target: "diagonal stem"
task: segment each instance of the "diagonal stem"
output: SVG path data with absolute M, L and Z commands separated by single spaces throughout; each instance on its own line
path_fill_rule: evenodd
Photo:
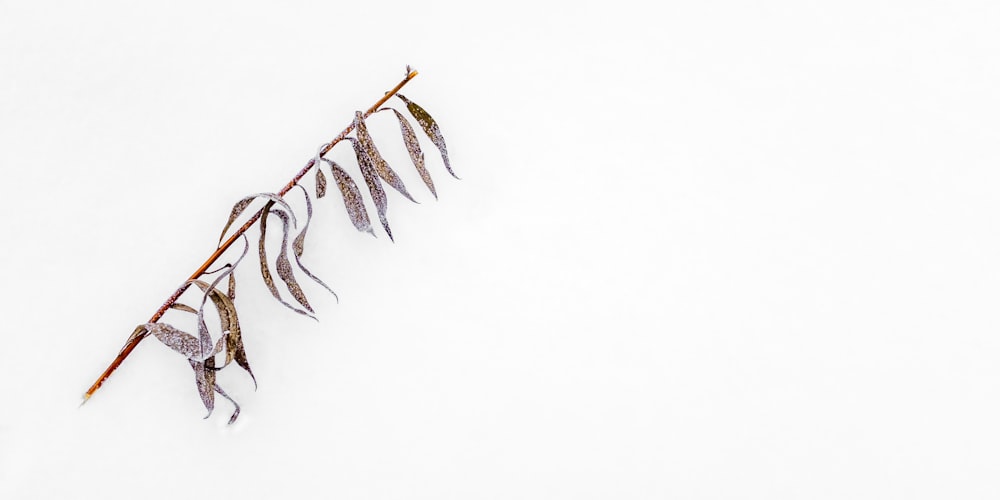
M 191 277 L 170 296 L 153 315 L 148 322 L 156 323 L 190 286 L 192 280 L 199 278 L 230 246 L 259 220 L 263 212 L 262 208 L 256 213 L 213 252 L 197 270 L 192 273 Z M 148 332 L 130 337 L 117 356 L 87 391 L 82 398 L 84 403 L 101 387 L 104 382 L 130 354 L 141 341 L 148 336 Z M 367 118 L 378 109 L 419 73 L 415 71 L 409 71 L 405 78 L 367 110 L 363 116 Z M 314 157 L 276 194 L 282 197 L 296 185 L 300 179 L 308 173 L 315 163 Z M 343 131 L 320 150 L 319 156 L 323 156 L 328 152 L 338 143 L 344 140 L 354 127 L 354 121 L 343 130 Z

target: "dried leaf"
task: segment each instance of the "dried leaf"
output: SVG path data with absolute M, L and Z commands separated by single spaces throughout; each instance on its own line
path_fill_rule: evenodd
M 137 326 L 127 340 L 125 344 L 120 351 L 119 354 L 122 354 L 127 346 L 131 344 L 135 339 L 140 337 L 144 337 L 149 334 L 149 331 L 146 324 L 142 324 Z
M 208 414 L 203 418 L 208 418 L 214 410 L 214 393 L 217 392 L 233 404 L 235 409 L 228 422 L 229 425 L 233 424 L 237 419 L 240 413 L 240 406 L 216 383 L 216 374 L 217 370 L 214 364 L 214 358 L 209 358 L 203 361 L 198 361 L 188 360 L 195 373 L 196 383 L 199 393 L 203 403 L 208 410 Z
M 193 280 L 192 282 L 200 288 L 205 294 L 206 298 L 211 299 L 217 311 L 220 318 L 220 326 L 225 334 L 226 331 L 235 336 L 239 336 L 239 325 L 237 316 L 235 306 L 229 297 L 219 289 L 201 280 Z
M 228 229 L 231 227 L 237 217 L 256 199 L 261 197 L 268 198 L 272 204 L 277 203 L 289 211 L 292 215 L 293 224 L 297 225 L 290 206 L 279 196 L 273 193 L 259 193 L 245 197 L 237 202 L 233 207 L 229 218 L 220 235 L 219 242 L 222 242 Z
M 192 359 L 199 357 L 203 351 L 199 339 L 168 324 L 162 323 L 148 323 L 142 326 L 164 344 L 187 358 Z
M 438 198 L 432 179 L 424 164 L 424 156 L 415 132 L 407 119 L 396 109 L 389 107 L 379 109 L 376 113 L 388 110 L 394 113 L 399 123 L 404 144 L 414 165 L 423 181 L 436 199 Z
M 319 163 L 315 164 L 316 170 L 316 175 L 315 182 L 316 196 L 319 200 L 324 197 L 326 193 L 326 188 L 327 182 L 326 177 L 323 173 Z
M 315 183 L 316 195 L 318 199 L 324 197 L 326 192 L 326 178 L 321 169 L 322 161 L 322 156 L 325 151 L 328 151 L 331 146 L 328 142 L 319 147 L 316 154 L 311 163 L 311 166 L 316 168 L 316 175 Z
M 306 189 L 300 185 L 296 185 L 302 190 L 306 202 L 307 218 L 302 230 L 293 241 L 293 254 L 299 268 L 309 277 L 314 281 L 329 291 L 339 302 L 339 298 L 335 292 L 320 279 L 313 274 L 302 264 L 300 259 L 304 252 L 304 240 L 310 224 L 312 215 L 312 206 L 310 198 Z
M 297 282 L 294 276 L 293 270 L 288 257 L 288 247 L 289 227 L 287 214 L 282 210 L 272 208 L 271 212 L 282 220 L 283 224 L 283 234 L 281 246 L 279 253 L 276 259 L 276 270 L 279 276 L 285 283 L 287 288 L 292 296 L 310 313 L 314 312 L 307 300 L 302 289 Z
M 386 216 L 387 204 L 387 199 L 383 190 L 377 174 L 372 166 L 370 158 L 357 139 L 349 137 L 346 139 L 351 142 L 361 171 L 376 207 L 379 218 L 390 239 L 394 241 Z
M 348 215 L 354 225 L 359 231 L 366 232 L 374 235 L 361 193 L 354 181 L 341 167 L 331 160 L 324 158 L 322 160 L 330 165 L 335 180 L 341 192 Z
M 208 410 L 208 414 L 203 418 L 208 418 L 211 414 L 214 408 L 214 392 L 216 373 L 214 366 L 214 358 L 209 358 L 203 361 L 198 361 L 191 359 L 187 360 L 194 371 L 198 391 L 204 405 Z
M 204 318 L 204 299 L 203 302 L 197 313 L 197 323 L 200 351 L 198 357 L 200 359 L 204 359 L 209 356 L 206 354 L 211 351 L 212 347 L 211 338 L 206 324 Z
M 293 241 L 293 251 L 296 257 L 300 257 L 304 252 L 304 241 L 312 216 L 312 207 L 311 200 L 305 188 L 300 185 L 295 185 L 302 190 L 306 204 L 307 212 L 307 219 L 302 230 Z
M 170 306 L 171 308 L 194 314 L 197 314 L 197 310 L 185 304 L 175 302 L 175 303 Z
M 236 297 L 236 289 L 235 274 L 231 272 L 229 276 L 228 288 L 228 292 L 227 297 L 232 301 L 234 301 Z
M 279 276 L 284 272 L 290 271 L 290 266 L 285 255 L 287 251 L 288 217 L 283 211 L 271 209 L 275 203 L 269 202 L 264 208 L 264 214 L 260 220 L 260 227 L 261 233 L 259 243 L 259 257 L 262 277 L 266 286 L 275 298 L 287 307 L 296 312 L 311 318 L 315 319 L 312 315 L 307 312 L 293 306 L 282 299 L 278 290 L 273 281 L 267 261 L 265 245 L 267 220 L 271 213 L 280 213 L 285 215 L 281 217 L 284 225 L 284 237 L 282 243 L 281 255 L 279 257 L 278 271 Z M 282 255 L 285 257 L 285 267 L 280 264 Z
M 242 339 L 241 330 L 235 306 L 228 295 L 201 280 L 195 280 L 194 283 L 207 294 L 215 306 L 219 316 L 222 330 L 225 334 L 226 342 L 225 341 L 226 360 L 223 368 L 235 359 L 239 366 L 246 370 L 253 380 L 256 388 L 257 383 L 248 362 Z
M 245 246 L 242 254 L 237 260 L 235 264 L 227 264 L 219 269 L 222 273 L 209 285 L 206 284 L 206 288 L 202 288 L 204 293 L 201 303 L 197 311 L 197 315 L 199 339 L 202 348 L 202 352 L 199 360 L 212 357 L 221 350 L 223 343 L 228 335 L 225 322 L 223 322 L 223 331 L 214 351 L 209 354 L 205 354 L 212 348 L 210 335 L 204 319 L 204 309 L 211 291 L 217 291 L 216 287 L 226 276 L 231 274 L 236 264 L 240 262 L 246 254 L 249 246 L 245 236 L 244 238 Z M 194 280 L 199 282 L 199 288 L 205 283 L 198 280 Z M 220 320 L 223 313 L 220 311 Z
M 446 169 L 453 177 L 458 178 L 451 169 L 447 149 L 444 138 L 439 127 L 432 117 L 421 107 L 400 94 L 395 95 L 405 102 L 408 110 L 421 126 L 425 133 L 431 140 L 434 145 L 439 149 Z
M 235 409 L 228 422 L 229 425 L 233 424 L 237 419 L 240 413 L 240 406 L 226 393 L 221 388 L 217 383 L 214 386 L 215 391 L 228 400 L 234 405 Z
M 416 202 L 407 191 L 402 181 L 399 177 L 391 168 L 379 152 L 369 134 L 361 112 L 356 112 L 355 121 L 355 127 L 357 138 L 363 148 L 368 155 L 374 168 L 381 178 L 411 201 Z

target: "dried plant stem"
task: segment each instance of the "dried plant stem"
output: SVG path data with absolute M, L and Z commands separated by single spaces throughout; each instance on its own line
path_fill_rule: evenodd
M 191 285 L 191 281 L 198 278 L 229 249 L 232 244 L 257 222 L 262 215 L 263 209 L 257 212 L 214 251 L 197 270 L 193 272 L 189 279 L 174 292 L 152 316 L 148 322 L 156 323 Z M 104 382 L 122 363 L 142 340 L 148 336 L 148 331 L 141 334 L 130 337 L 117 356 L 87 391 L 82 398 L 84 403 L 101 387 Z M 366 111 L 363 116 L 366 118 L 377 110 L 389 99 L 418 74 L 416 71 L 410 71 L 407 76 Z M 302 177 L 306 175 L 315 164 L 315 158 L 312 158 L 277 194 L 282 197 L 296 185 Z M 320 150 L 319 156 L 323 156 L 338 143 L 344 140 L 354 127 L 354 121 L 336 137 Z

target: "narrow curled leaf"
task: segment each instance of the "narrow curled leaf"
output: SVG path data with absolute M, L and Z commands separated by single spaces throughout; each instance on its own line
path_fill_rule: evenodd
M 411 201 L 416 202 L 408 192 L 402 181 L 399 177 L 391 168 L 379 152 L 368 132 L 362 113 L 358 111 L 355 116 L 355 127 L 357 138 L 363 148 L 367 154 L 375 170 L 381 178 Z
M 290 309 L 298 313 L 315 319 L 309 312 L 304 311 L 295 307 L 283 300 L 277 288 L 274 283 L 267 261 L 266 250 L 265 246 L 267 221 L 272 212 L 279 215 L 284 225 L 284 237 L 282 242 L 281 255 L 279 255 L 278 268 L 279 275 L 285 280 L 287 286 L 288 280 L 281 274 L 290 271 L 286 255 L 287 249 L 288 223 L 288 216 L 285 212 L 273 209 L 274 202 L 268 202 L 264 209 L 264 214 L 260 220 L 259 258 L 263 280 L 268 289 L 277 300 Z M 282 256 L 286 265 L 281 265 Z M 311 313 L 311 308 L 305 305 Z
M 207 357 L 211 357 L 207 353 L 211 351 L 212 346 L 211 339 L 204 317 L 204 300 L 197 312 L 197 325 L 200 351 L 199 352 L 198 358 L 203 360 Z
M 288 248 L 289 226 L 288 215 L 282 210 L 272 208 L 271 212 L 282 220 L 283 224 L 283 234 L 281 246 L 279 253 L 276 259 L 276 270 L 280 278 L 284 281 L 289 292 L 310 314 L 314 312 L 307 300 L 302 289 L 295 279 L 293 271 L 288 255 Z
M 307 213 L 307 218 L 302 230 L 293 241 L 293 251 L 296 257 L 301 257 L 304 252 L 304 240 L 311 221 L 312 213 L 312 204 L 307 190 L 299 184 L 295 185 L 301 189 L 306 203 Z
M 371 159 L 361 145 L 358 140 L 349 137 L 346 139 L 351 142 L 361 171 L 376 207 L 379 218 L 390 239 L 394 241 L 386 216 L 387 206 L 387 198 L 376 173 L 371 163 Z
M 231 210 L 231 214 L 228 220 L 220 234 L 219 241 L 220 243 L 224 238 L 226 233 L 238 216 L 253 202 L 256 197 L 254 196 L 250 196 L 240 200 L 234 204 Z
M 226 343 L 225 342 L 226 360 L 223 368 L 235 359 L 239 366 L 246 370 L 253 380 L 256 388 L 257 383 L 248 362 L 244 346 L 238 317 L 235 306 L 228 295 L 201 280 L 193 281 L 202 291 L 206 292 L 216 308 L 220 319 L 221 327 L 225 333 Z
M 191 359 L 188 360 L 195 374 L 196 385 L 200 396 L 204 405 L 209 413 L 203 418 L 208 418 L 214 409 L 214 390 L 216 375 L 215 367 L 210 365 L 214 365 L 214 358 L 209 358 L 202 361 L 198 361 Z
M 293 241 L 293 253 L 297 265 L 307 276 L 330 292 L 339 302 L 339 298 L 335 292 L 320 279 L 317 277 L 302 264 L 300 259 L 304 253 L 304 242 L 309 225 L 311 221 L 312 213 L 312 204 L 307 190 L 300 185 L 296 185 L 303 190 L 302 191 L 305 199 L 307 212 L 307 218 L 302 230 Z
M 119 354 L 122 354 L 127 346 L 133 343 L 136 339 L 141 337 L 143 338 L 150 333 L 146 325 L 144 324 L 139 324 L 134 330 L 127 340 L 125 344 L 120 351 Z
M 322 160 L 330 165 L 332 173 L 340 191 L 349 217 L 356 228 L 360 231 L 369 233 L 374 236 L 370 221 L 361 193 L 359 189 L 353 180 L 341 167 L 331 160 L 324 158 Z
M 194 314 L 197 314 L 197 310 L 192 307 L 182 303 L 175 303 L 170 306 L 171 308 Z
M 223 271 L 211 284 L 204 287 L 199 283 L 199 287 L 205 292 L 197 312 L 198 327 L 199 339 L 202 349 L 201 359 L 208 357 L 205 353 L 211 348 L 211 338 L 206 324 L 204 318 L 204 310 L 211 291 L 216 291 L 216 287 L 223 279 L 232 274 L 234 268 L 245 256 L 248 250 L 249 245 L 244 235 L 244 251 L 234 264 L 227 264 L 218 270 Z M 223 331 L 216 348 L 209 356 L 214 356 L 221 348 L 222 342 L 224 342 L 228 335 L 228 331 L 225 322 L 223 322 Z M 222 319 L 222 312 L 220 312 L 220 319 Z
M 217 383 L 214 386 L 215 391 L 232 403 L 234 405 L 235 409 L 228 422 L 229 425 L 233 424 L 237 419 L 240 413 L 240 406 L 224 391 L 221 388 Z
M 415 132 L 407 119 L 396 109 L 389 107 L 379 109 L 376 113 L 388 110 L 394 113 L 399 123 L 404 144 L 415 167 L 423 181 L 436 199 L 438 198 L 432 179 L 424 164 L 424 156 Z
M 232 225 L 237 217 L 256 199 L 261 197 L 268 198 L 272 204 L 277 203 L 292 213 L 292 219 L 294 224 L 295 219 L 290 206 L 279 196 L 273 193 L 258 193 L 246 197 L 237 202 L 233 207 L 229 218 L 220 235 L 219 242 L 223 240 L 227 231 Z
M 434 145 L 439 149 L 446 169 L 453 177 L 458 178 L 451 169 L 447 149 L 444 138 L 439 127 L 432 117 L 424 109 L 401 94 L 395 95 L 405 102 L 408 110 L 421 126 L 425 133 L 431 140 Z
M 188 360 L 195 373 L 196 385 L 204 406 L 208 409 L 208 414 L 203 418 L 208 418 L 214 410 L 214 393 L 217 392 L 222 396 L 233 404 L 235 409 L 228 422 L 231 425 L 236 421 L 240 413 L 240 407 L 216 382 L 216 375 L 217 369 L 214 365 L 214 358 L 209 358 L 203 361 Z

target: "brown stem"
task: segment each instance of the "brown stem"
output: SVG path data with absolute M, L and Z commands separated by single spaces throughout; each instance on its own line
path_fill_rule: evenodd
M 190 286 L 192 280 L 199 278 L 220 256 L 262 216 L 263 208 L 256 213 L 213 252 L 197 270 L 193 272 L 189 279 L 170 296 L 153 315 L 148 322 L 152 323 L 157 322 Z M 84 403 L 100 388 L 105 381 L 129 355 L 142 340 L 147 337 L 148 332 L 130 337 L 117 356 L 87 391 L 84 395 Z M 366 111 L 363 116 L 367 118 L 418 74 L 416 71 L 410 71 L 407 76 Z M 297 184 L 300 179 L 307 174 L 316 162 L 314 157 L 277 193 L 282 197 Z M 338 143 L 344 140 L 354 127 L 354 121 L 336 137 L 320 150 L 319 156 L 324 155 Z

